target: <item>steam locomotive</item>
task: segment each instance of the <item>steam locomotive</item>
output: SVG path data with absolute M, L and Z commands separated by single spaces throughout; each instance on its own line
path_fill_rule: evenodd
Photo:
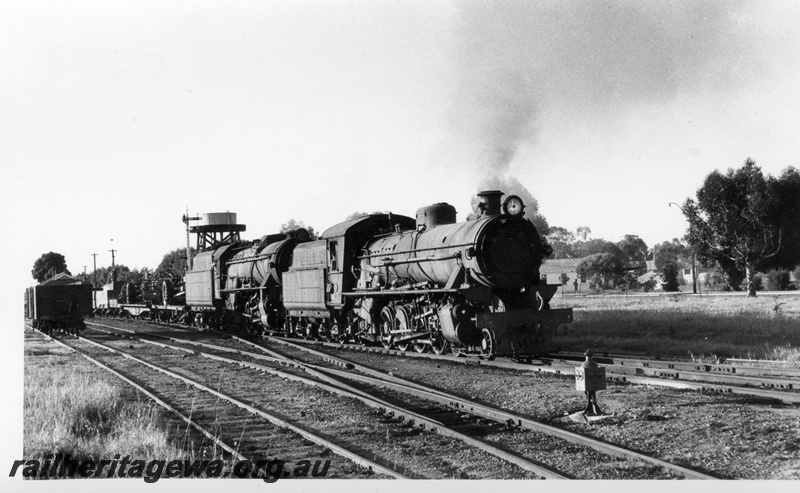
M 182 282 L 163 281 L 139 288 L 124 286 L 119 305 L 126 314 L 165 320 L 179 320 L 189 325 L 218 328 L 237 327 L 260 333 L 379 344 L 389 349 L 463 353 L 488 358 L 503 356 L 525 359 L 554 350 L 551 335 L 558 325 L 572 322 L 572 309 L 550 309 L 549 302 L 559 286 L 543 284 L 538 273 L 543 259 L 551 253 L 530 221 L 524 218 L 524 203 L 515 195 L 501 203 L 502 191 L 488 191 L 479 193 L 477 207 L 467 221 L 457 223 L 455 207 L 443 202 L 418 209 L 415 218 L 391 214 L 373 214 L 343 222 L 324 231 L 319 239 L 313 241 L 305 229 L 265 236 L 254 242 L 242 242 L 237 234 L 246 228 L 229 215 L 191 228 L 198 238 L 198 251 Z

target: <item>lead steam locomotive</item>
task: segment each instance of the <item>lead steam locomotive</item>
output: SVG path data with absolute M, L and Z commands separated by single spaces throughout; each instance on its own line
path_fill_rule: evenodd
M 189 325 L 218 328 L 237 327 L 260 333 L 380 344 L 389 349 L 444 352 L 485 357 L 504 356 L 525 359 L 553 350 L 551 336 L 558 325 L 572 322 L 572 309 L 550 309 L 548 302 L 559 287 L 541 282 L 538 268 L 550 252 L 529 220 L 524 218 L 524 205 L 518 196 L 510 196 L 501 204 L 502 191 L 480 192 L 476 209 L 466 222 L 457 222 L 455 207 L 443 202 L 418 209 L 416 219 L 394 214 L 373 214 L 340 223 L 323 232 L 320 239 L 311 241 L 305 229 L 265 236 L 254 242 L 242 242 L 237 234 L 246 228 L 233 220 L 211 221 L 190 229 L 197 234 L 199 252 L 191 261 L 182 283 L 166 281 L 139 287 L 122 286 L 118 309 L 124 314 L 159 320 L 180 320 Z

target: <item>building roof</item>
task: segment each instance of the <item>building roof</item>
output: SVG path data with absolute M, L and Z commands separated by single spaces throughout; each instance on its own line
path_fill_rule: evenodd
M 582 257 L 580 258 L 547 259 L 546 259 L 540 268 L 540 274 L 557 274 L 569 272 L 576 272 L 578 266 L 586 257 Z

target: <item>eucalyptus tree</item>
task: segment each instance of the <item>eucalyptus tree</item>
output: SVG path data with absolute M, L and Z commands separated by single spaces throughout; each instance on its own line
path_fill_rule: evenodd
M 697 199 L 687 199 L 681 209 L 689 222 L 688 240 L 702 258 L 715 260 L 730 275 L 738 271 L 744 273 L 751 296 L 755 296 L 755 275 L 757 271 L 780 265 L 786 267 L 795 266 L 800 259 L 800 173 L 793 167 L 787 168 L 778 179 L 770 175 L 765 176 L 753 160 L 748 158 L 742 167 L 735 170 L 730 168 L 725 175 L 716 170 L 709 174 L 697 192 Z

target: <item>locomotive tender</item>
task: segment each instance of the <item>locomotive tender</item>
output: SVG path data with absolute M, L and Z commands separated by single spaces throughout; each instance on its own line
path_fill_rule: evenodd
M 263 237 L 256 242 L 242 242 L 237 235 L 245 226 L 225 222 L 192 228 L 198 235 L 198 252 L 184 277 L 184 292 L 175 293 L 164 284 L 161 304 L 147 303 L 131 314 L 153 318 L 181 320 L 190 325 L 217 327 L 239 326 L 257 332 L 344 341 L 381 343 L 385 348 L 431 350 L 440 355 L 449 348 L 456 354 L 475 354 L 485 358 L 508 356 L 524 359 L 554 350 L 550 336 L 560 324 L 572 322 L 572 309 L 550 309 L 548 303 L 559 287 L 541 282 L 538 268 L 550 252 L 531 222 L 524 218 L 524 205 L 517 196 L 509 196 L 501 206 L 502 192 L 489 191 L 478 194 L 478 207 L 466 222 L 456 222 L 456 210 L 446 202 L 420 208 L 414 218 L 390 214 L 373 214 L 337 224 L 312 241 L 305 229 Z M 179 309 L 166 303 L 178 296 L 185 300 Z

